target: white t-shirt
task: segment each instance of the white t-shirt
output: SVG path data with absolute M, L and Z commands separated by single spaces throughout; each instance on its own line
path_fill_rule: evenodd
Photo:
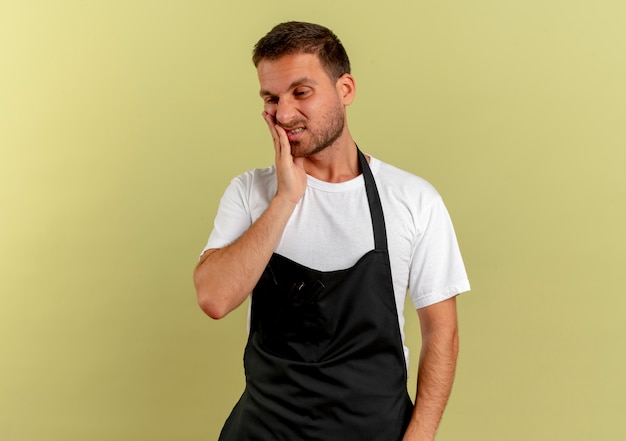
M 470 289 L 469 283 L 450 218 L 439 194 L 427 181 L 371 157 L 369 163 L 380 195 L 385 221 L 395 297 L 401 334 L 404 340 L 404 302 L 407 291 L 417 309 L 442 301 Z M 340 183 L 328 183 L 307 175 L 307 188 L 286 226 L 275 252 L 303 265 L 321 271 L 332 271 L 351 267 L 365 254 L 374 248 L 373 232 L 363 175 Z M 222 197 L 212 232 L 204 250 L 226 246 L 239 238 L 266 209 L 276 192 L 275 165 L 262 169 L 254 169 L 234 178 Z

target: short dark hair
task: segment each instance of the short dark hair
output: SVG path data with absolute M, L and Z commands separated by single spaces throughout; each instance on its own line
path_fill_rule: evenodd
M 332 79 L 336 80 L 344 74 L 350 72 L 350 62 L 347 54 L 342 44 L 336 35 L 329 29 L 323 26 L 311 23 L 291 21 L 276 25 L 273 29 L 260 39 L 254 47 L 252 60 L 256 68 L 262 59 L 277 60 L 283 56 L 304 53 L 317 55 L 322 65 Z

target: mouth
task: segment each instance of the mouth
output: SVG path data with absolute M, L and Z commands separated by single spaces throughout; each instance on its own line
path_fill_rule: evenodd
M 297 127 L 299 128 L 289 129 L 285 129 L 287 136 L 287 137 L 290 142 L 292 141 L 296 141 L 300 139 L 305 131 L 305 127 Z

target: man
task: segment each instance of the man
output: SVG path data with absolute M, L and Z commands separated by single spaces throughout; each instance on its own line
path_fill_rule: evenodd
M 351 135 L 346 122 L 346 108 L 355 98 L 355 83 L 345 49 L 329 29 L 309 23 L 291 22 L 278 25 L 256 44 L 253 57 L 264 105 L 263 115 L 275 145 L 275 166 L 253 170 L 234 179 L 221 200 L 214 228 L 193 276 L 200 306 L 211 318 L 219 319 L 240 305 L 251 293 L 250 332 L 244 356 L 246 388 L 222 430 L 220 440 L 368 440 L 432 440 L 451 390 L 458 351 L 458 337 L 455 295 L 470 289 L 449 216 L 437 192 L 424 180 L 361 153 Z M 403 307 L 407 288 L 416 307 L 423 336 L 415 406 L 411 402 L 406 391 L 407 355 L 403 342 Z

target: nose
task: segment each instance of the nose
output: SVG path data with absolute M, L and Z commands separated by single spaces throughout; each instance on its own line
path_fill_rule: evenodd
M 278 103 L 276 109 L 276 113 L 275 117 L 277 121 L 280 125 L 289 126 L 289 124 L 297 118 L 297 111 L 293 101 L 285 98 L 281 98 Z

